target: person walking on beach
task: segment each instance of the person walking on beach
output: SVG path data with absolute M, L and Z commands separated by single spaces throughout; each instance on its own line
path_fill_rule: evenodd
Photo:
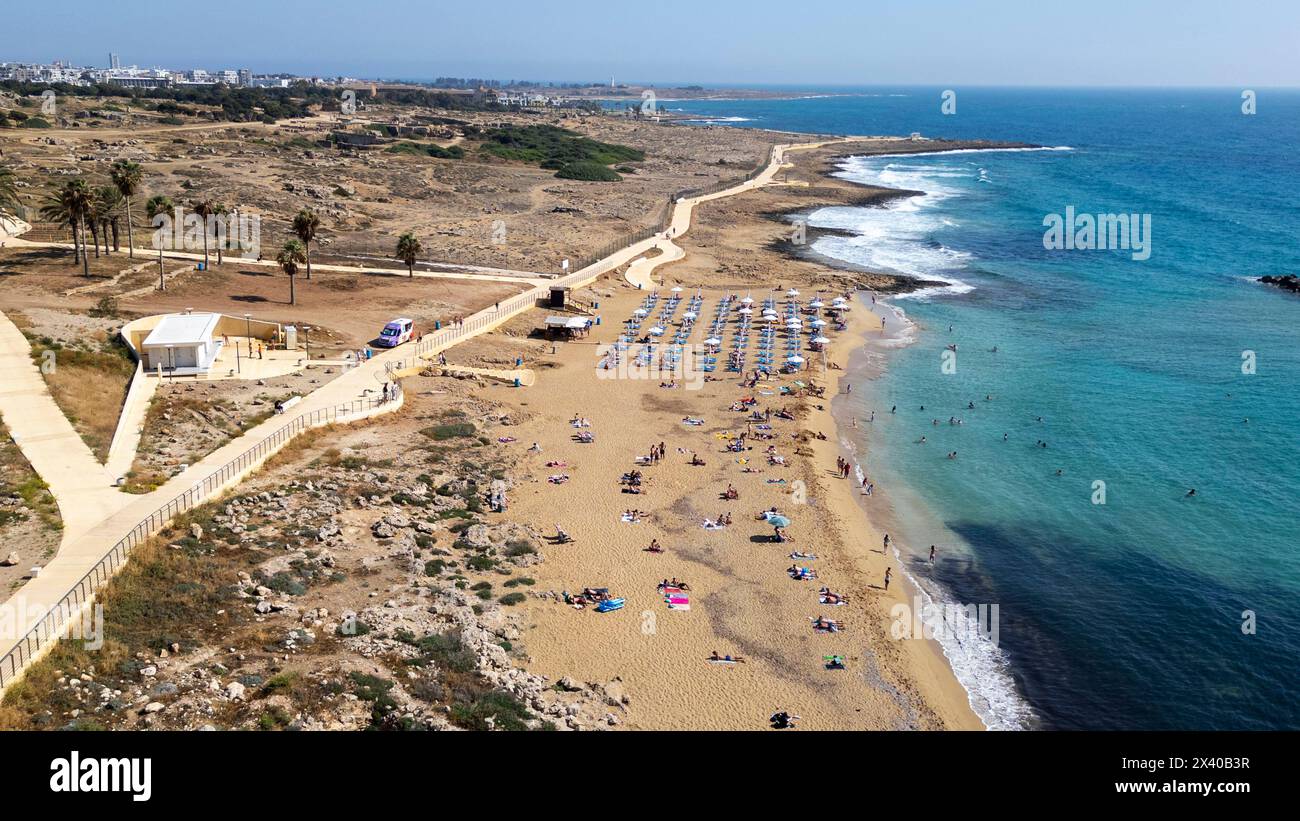
M 889 549 L 891 540 L 889 534 L 885 533 L 883 539 L 883 551 L 887 553 Z
M 884 589 L 887 593 L 889 586 L 892 576 L 892 567 L 886 569 L 884 577 Z

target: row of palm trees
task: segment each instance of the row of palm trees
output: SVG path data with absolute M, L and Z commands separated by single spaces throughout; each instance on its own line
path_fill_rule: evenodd
M 51 193 L 40 210 L 41 217 L 45 220 L 70 227 L 73 233 L 74 264 L 79 261 L 83 266 L 83 273 L 89 277 L 89 267 L 86 234 L 90 232 L 95 256 L 99 257 L 101 235 L 105 254 L 110 254 L 110 240 L 113 249 L 119 249 L 119 226 L 124 216 L 128 235 L 128 254 L 134 259 L 133 227 L 131 223 L 132 200 L 141 184 L 143 172 L 138 164 L 128 160 L 121 160 L 114 163 L 110 170 L 110 184 L 93 187 L 83 178 L 71 179 L 61 188 Z M 15 208 L 19 204 L 14 196 L 12 204 Z
M 276 261 L 282 271 L 290 278 L 290 304 L 296 304 L 296 294 L 295 281 L 300 266 L 305 266 L 307 278 L 311 279 L 310 244 L 315 236 L 320 223 L 319 218 L 310 209 L 303 209 L 293 220 L 291 230 L 294 237 L 285 242 L 277 254 Z M 407 232 L 398 237 L 395 258 L 402 260 L 408 266 L 408 277 L 413 278 L 413 268 L 423 247 L 413 233 Z
M 50 194 L 40 212 L 43 219 L 69 227 L 73 234 L 74 265 L 80 261 L 85 276 L 90 276 L 85 236 L 90 232 L 95 256 L 99 258 L 101 234 L 105 255 L 110 254 L 110 236 L 113 249 L 118 249 L 119 222 L 124 215 L 128 237 L 128 255 L 134 260 L 132 202 L 142 183 L 143 171 L 140 165 L 128 160 L 119 160 L 110 167 L 110 184 L 93 187 L 83 178 L 72 179 Z M 303 208 L 295 215 L 290 224 L 291 237 L 278 252 L 276 262 L 290 278 L 290 304 L 296 304 L 295 280 L 300 266 L 304 266 L 307 279 L 312 279 L 311 248 L 321 227 L 320 217 L 311 209 Z M 14 214 L 21 205 L 12 171 L 0 166 L 0 216 Z M 412 232 L 406 232 L 398 238 L 394 257 L 407 265 L 409 277 L 413 278 L 414 266 L 424 248 Z M 211 216 L 229 213 L 225 205 L 210 198 L 191 201 L 189 209 L 206 223 Z M 145 202 L 145 212 L 151 224 L 157 216 L 171 213 L 176 205 L 167 195 L 154 195 Z M 166 289 L 163 274 L 163 249 L 159 246 L 160 289 Z M 203 232 L 205 269 L 209 264 L 208 230 Z M 217 247 L 218 263 L 223 262 L 222 247 Z

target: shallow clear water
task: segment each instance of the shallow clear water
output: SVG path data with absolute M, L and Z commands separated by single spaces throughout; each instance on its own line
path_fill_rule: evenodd
M 992 725 L 1084 728 L 1300 728 L 1300 518 L 1295 497 L 1299 483 L 1300 298 L 1250 281 L 1268 273 L 1300 273 L 1295 193 L 1300 187 L 1300 92 L 1259 90 L 1257 115 L 1242 115 L 1239 90 L 1144 91 L 959 89 L 957 115 L 940 114 L 940 89 L 876 89 L 859 96 L 779 101 L 700 101 L 665 105 L 738 120 L 734 125 L 855 134 L 901 133 L 1022 140 L 1070 150 L 968 153 L 849 160 L 842 173 L 851 180 L 928 192 L 878 208 L 824 208 L 809 221 L 855 235 L 818 240 L 819 251 L 874 268 L 944 281 L 952 286 L 893 301 L 917 326 L 914 344 L 894 350 L 859 413 L 877 417 L 855 433 L 870 439 L 869 473 L 886 489 L 903 542 L 916 552 L 939 545 L 937 566 L 914 560 L 913 573 L 923 585 L 959 602 L 998 603 L 1000 657 L 1009 663 L 1008 678 L 987 661 L 960 672 Z M 1136 261 L 1129 251 L 1045 250 L 1043 218 L 1072 206 L 1080 212 L 1150 214 L 1151 258 Z M 940 368 L 947 345 L 957 345 L 955 373 Z M 1255 634 L 1242 633 L 1245 610 L 1257 619 Z M 1243 374 L 1243 354 L 1254 353 L 1256 372 Z M 1096 504 L 1098 482 L 1105 482 L 1105 504 Z

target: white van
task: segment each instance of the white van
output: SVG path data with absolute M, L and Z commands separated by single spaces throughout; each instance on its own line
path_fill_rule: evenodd
M 413 335 L 413 320 L 406 318 L 398 318 L 386 324 L 379 336 L 378 341 L 379 345 L 392 348 L 410 341 Z

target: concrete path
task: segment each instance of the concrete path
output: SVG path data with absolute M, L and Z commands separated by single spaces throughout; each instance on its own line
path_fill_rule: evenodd
M 30 344 L 9 318 L 0 312 L 0 414 L 13 439 L 33 468 L 48 485 L 57 502 L 64 525 L 62 542 L 66 544 L 85 534 L 96 524 L 120 510 L 131 500 L 113 486 L 114 477 L 100 464 L 54 400 L 37 365 L 32 361 Z

